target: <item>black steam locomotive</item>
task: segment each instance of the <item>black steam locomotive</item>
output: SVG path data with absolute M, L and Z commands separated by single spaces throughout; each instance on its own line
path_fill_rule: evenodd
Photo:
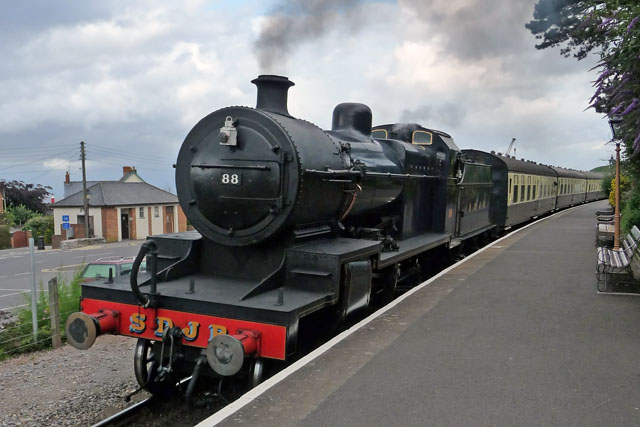
M 414 124 L 395 124 L 372 127 L 372 111 L 364 104 L 344 103 L 334 109 L 332 130 L 324 131 L 309 122 L 292 117 L 287 111 L 287 91 L 294 84 L 285 77 L 264 75 L 252 81 L 258 88 L 257 108 L 227 107 L 207 115 L 189 132 L 180 150 L 176 165 L 176 184 L 181 207 L 197 231 L 148 237 L 136 259 L 129 283 L 116 280 L 83 284 L 81 311 L 70 317 L 65 329 L 70 343 L 80 349 L 89 348 L 101 333 L 116 333 L 138 338 L 134 363 L 139 385 L 155 393 L 184 375 L 217 377 L 248 378 L 253 385 L 262 380 L 265 361 L 296 358 L 305 319 L 320 319 L 329 329 L 354 313 L 419 282 L 422 274 L 443 256 L 464 245 L 494 235 L 507 228 L 559 208 L 603 197 L 599 176 L 521 161 L 494 153 L 458 149 L 450 135 Z M 141 262 L 146 258 L 148 272 L 137 274 Z

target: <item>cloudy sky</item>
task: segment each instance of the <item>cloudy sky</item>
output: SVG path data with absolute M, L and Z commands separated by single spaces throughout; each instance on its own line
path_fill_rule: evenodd
M 79 141 L 86 141 L 88 154 L 87 179 L 119 179 L 124 165 L 136 166 L 140 175 L 150 183 L 175 193 L 173 164 L 186 133 L 207 113 L 228 105 L 255 105 L 255 87 L 249 81 L 262 73 L 284 74 L 297 84 L 289 91 L 289 112 L 325 128 L 330 127 L 332 107 L 343 101 L 364 102 L 373 109 L 374 123 L 412 121 L 450 133 L 460 147 L 504 152 L 512 137 L 516 137 L 517 157 L 584 170 L 605 164 L 612 152 L 607 122 L 587 107 L 594 73 L 589 71 L 593 63 L 562 58 L 557 50 L 536 51 L 534 38 L 523 26 L 532 16 L 535 0 L 344 0 L 140 1 L 102 0 L 98 2 L 33 0 L 0 2 L 0 177 L 50 185 L 59 201 L 65 172 L 69 171 L 73 180 L 80 180 Z

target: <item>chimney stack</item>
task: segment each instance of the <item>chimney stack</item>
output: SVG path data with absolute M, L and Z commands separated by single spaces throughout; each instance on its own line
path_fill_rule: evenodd
M 295 84 L 285 76 L 269 75 L 261 75 L 251 82 L 257 86 L 257 101 L 256 108 L 288 116 L 287 101 L 288 89 Z
M 68 170 L 65 174 L 65 181 L 64 181 L 66 184 L 70 183 L 70 174 Z
M 130 166 L 123 166 L 123 177 L 134 170 L 135 170 L 135 168 Z

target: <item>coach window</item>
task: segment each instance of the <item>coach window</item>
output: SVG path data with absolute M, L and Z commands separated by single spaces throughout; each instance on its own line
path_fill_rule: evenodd
M 374 129 L 376 130 L 372 130 L 372 135 L 371 133 L 372 138 L 383 139 L 387 139 L 388 135 L 387 130 L 383 129 Z
M 418 145 L 431 145 L 432 143 L 432 134 L 429 132 L 417 130 L 413 132 L 412 141 L 413 144 Z
M 536 189 L 537 185 L 534 185 L 533 188 L 533 192 L 532 196 L 533 200 L 536 200 Z
M 515 185 L 513 190 L 513 203 L 517 203 L 518 201 L 518 185 Z

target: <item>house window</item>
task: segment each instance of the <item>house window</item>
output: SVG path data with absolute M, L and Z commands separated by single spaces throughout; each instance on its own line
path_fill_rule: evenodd
M 157 218 L 160 216 L 159 213 L 159 208 L 160 207 L 156 206 L 154 208 L 154 217 Z
M 144 207 L 139 207 L 139 217 L 140 219 L 144 219 L 145 218 L 144 213 Z

